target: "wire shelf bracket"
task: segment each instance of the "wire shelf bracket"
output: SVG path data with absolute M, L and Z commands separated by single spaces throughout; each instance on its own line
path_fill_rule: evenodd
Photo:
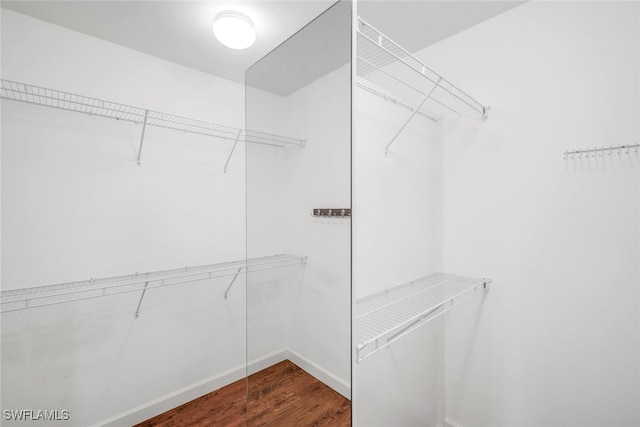
M 225 291 L 224 295 L 224 299 L 228 299 L 228 294 L 230 290 L 238 276 L 241 272 L 242 271 L 242 267 L 240 267 L 237 271 L 226 290 Z
M 145 112 L 141 133 L 140 143 L 139 147 L 137 159 L 137 165 L 141 165 L 141 157 L 144 139 L 148 116 L 148 110 L 145 110 Z
M 139 314 L 141 306 L 149 283 L 149 281 L 147 281 L 146 283 L 145 281 L 144 287 L 142 291 L 138 305 L 135 313 L 135 317 L 136 319 L 139 318 Z
M 437 273 L 356 300 L 354 308 L 354 340 L 356 351 L 356 361 L 359 363 L 420 327 L 441 316 L 456 306 L 465 302 L 474 296 L 483 294 L 489 289 L 490 279 L 477 279 L 447 274 Z
M 389 154 L 389 148 L 409 123 L 415 116 L 422 107 L 430 97 L 437 86 L 434 87 L 427 95 L 420 104 L 419 106 L 415 108 L 409 117 L 393 137 L 390 141 L 385 148 L 385 155 Z
M 385 153 L 412 119 L 419 114 L 434 121 L 445 120 L 471 114 L 479 114 L 486 120 L 490 108 L 484 105 L 431 69 L 402 47 L 358 16 L 356 59 L 356 85 L 365 90 L 412 112 L 409 118 L 386 146 Z
M 140 165 L 145 132 L 148 126 L 170 129 L 212 137 L 222 140 L 233 141 L 233 145 L 224 169 L 225 173 L 238 142 L 242 142 L 277 148 L 297 147 L 304 148 L 306 140 L 255 131 L 251 131 L 215 123 L 198 120 L 143 108 L 109 101 L 19 82 L 4 79 L 0 79 L 0 98 L 69 111 L 83 113 L 88 115 L 109 118 L 142 125 L 140 141 L 136 163 Z M 241 138 L 243 132 L 245 137 Z
M 288 254 L 275 255 L 236 261 L 144 273 L 57 284 L 8 290 L 0 292 L 0 313 L 6 313 L 55 305 L 65 303 L 121 294 L 141 292 L 135 312 L 135 319 L 139 318 L 143 301 L 149 289 L 163 288 L 223 277 L 233 277 L 224 294 L 224 298 L 228 299 L 229 291 L 239 275 L 254 272 L 295 265 L 305 264 L 308 257 Z
M 231 150 L 227 159 L 224 166 L 224 171 L 223 171 L 226 175 L 228 166 L 236 147 L 242 133 L 242 129 L 239 129 Z

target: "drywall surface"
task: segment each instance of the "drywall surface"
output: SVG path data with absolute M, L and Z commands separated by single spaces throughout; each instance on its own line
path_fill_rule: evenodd
M 309 256 L 303 280 L 294 295 L 289 333 L 289 346 L 291 350 L 314 362 L 321 369 L 331 374 L 340 385 L 336 389 L 350 398 L 351 298 L 351 219 L 313 218 L 311 214 L 314 208 L 350 208 L 351 174 L 351 138 L 350 115 L 351 106 L 350 67 L 345 66 L 317 80 L 287 97 L 288 113 L 284 124 L 291 134 L 302 135 L 307 139 L 306 147 L 293 153 L 286 167 L 286 177 L 283 187 L 285 194 L 284 205 L 289 213 L 286 224 L 286 247 L 292 252 Z
M 151 127 L 146 130 L 141 167 L 135 164 L 142 126 L 2 100 L 2 290 L 243 259 L 245 255 L 244 229 L 244 147 L 237 148 L 226 175 L 222 171 L 233 142 Z M 64 425 L 87 426 L 135 409 L 150 402 L 210 380 L 213 385 L 245 374 L 245 316 L 244 277 L 239 278 L 226 301 L 222 296 L 231 277 L 146 292 L 139 319 L 133 319 L 140 295 L 129 294 L 12 313 L 2 314 L 2 409 L 70 410 L 70 421 Z M 33 84 L 243 128 L 244 107 L 242 86 L 5 10 L 2 14 L 2 78 Z M 166 403 L 172 406 L 182 403 L 179 397 Z M 137 421 L 128 417 L 126 424 Z
M 350 208 L 350 68 L 345 66 L 318 79 L 284 98 L 269 97 L 250 86 L 254 79 L 261 80 L 275 71 L 268 55 L 266 61 L 258 63 L 247 72 L 247 127 L 260 126 L 268 131 L 305 139 L 305 148 L 290 148 L 279 153 L 269 152 L 262 147 L 252 146 L 247 150 L 247 253 L 252 257 L 275 251 L 307 256 L 308 260 L 297 280 L 283 281 L 268 287 L 255 282 L 250 273 L 248 287 L 248 319 L 249 357 L 275 350 L 276 343 L 283 343 L 289 351 L 305 363 L 302 367 L 344 395 L 350 398 L 350 310 L 351 306 L 350 267 L 350 219 L 318 219 L 311 216 L 313 208 Z M 303 32 L 338 31 L 334 26 L 327 27 L 324 15 L 315 23 L 319 26 L 305 28 Z M 300 64 L 277 63 L 278 68 L 292 67 L 294 74 Z M 348 41 L 348 27 L 341 26 L 344 39 Z M 336 47 L 328 42 L 325 48 L 328 52 Z
M 285 195 L 283 191 L 284 175 L 283 167 L 297 147 L 275 150 L 271 147 L 253 144 L 246 149 L 246 249 L 247 257 L 252 258 L 287 252 L 284 242 L 284 225 L 288 216 L 283 214 L 283 202 Z M 288 347 L 288 327 L 290 320 L 292 291 L 298 286 L 305 268 L 299 265 L 297 277 L 287 277 L 276 275 L 266 278 L 260 273 L 248 273 L 247 278 L 247 337 L 248 341 L 247 354 L 248 360 L 260 359 L 264 355 L 282 351 Z M 246 102 L 246 127 L 274 134 L 283 134 L 279 125 L 281 118 L 286 112 L 285 100 L 281 97 L 269 94 L 250 86 L 253 81 L 253 75 L 250 71 L 247 75 Z
M 308 74 L 308 63 L 295 60 L 292 50 L 309 48 L 302 41 L 312 38 L 325 40 L 317 55 L 331 57 L 340 52 L 349 60 L 349 53 L 339 41 L 348 41 L 350 36 L 350 2 L 331 9 L 253 66 L 247 71 L 247 128 L 259 127 L 267 131 L 305 139 L 305 148 L 291 148 L 277 153 L 253 145 L 247 149 L 247 253 L 252 257 L 271 252 L 291 253 L 309 257 L 298 279 L 265 285 L 248 276 L 248 358 L 275 350 L 275 343 L 284 343 L 301 367 L 344 395 L 350 398 L 350 310 L 351 306 L 350 267 L 350 219 L 318 219 L 311 216 L 313 208 L 350 208 L 350 147 L 351 91 L 350 68 L 345 66 L 319 78 L 285 97 L 270 97 L 254 88 L 256 82 L 272 79 L 274 85 L 287 84 L 278 81 L 297 74 Z M 331 37 L 322 37 L 322 32 L 331 33 Z
M 6 179 L 3 196 L 11 209 L 5 212 L 5 243 L 3 289 L 129 272 L 205 263 L 231 256 L 235 259 L 244 257 L 243 228 L 244 187 L 243 151 L 234 154 L 227 175 L 221 172 L 233 142 L 149 127 L 146 131 L 141 168 L 135 165 L 140 138 L 141 126 L 4 101 L 8 125 L 25 127 L 27 134 L 7 128 L 3 146 L 6 159 L 3 169 Z M 5 10 L 3 14 L 2 78 L 14 80 L 242 128 L 244 113 L 242 86 Z M 29 268 L 34 259 L 38 259 L 38 268 Z M 220 224 L 212 224 L 212 212 Z M 50 122 L 58 124 L 51 130 Z
M 639 188 L 640 158 L 634 152 L 563 161 L 563 151 L 630 143 L 639 139 L 639 4 L 635 2 L 530 2 L 418 53 L 420 58 L 482 102 L 494 106 L 487 121 L 476 126 L 471 118 L 446 124 L 443 143 L 444 163 L 444 271 L 452 273 L 493 278 L 492 288 L 485 300 L 461 306 L 447 317 L 446 338 L 447 417 L 465 427 L 631 427 L 640 424 L 638 409 L 639 377 Z
M 356 89 L 354 98 L 353 187 L 353 290 L 355 299 L 440 271 L 441 267 L 441 242 L 439 209 L 441 201 L 441 153 L 440 148 L 441 126 L 421 116 L 416 116 L 401 133 L 385 155 L 385 147 L 410 116 L 411 112 L 361 89 Z M 354 418 L 356 425 L 371 426 L 437 426 L 443 419 L 441 392 L 442 384 L 442 323 L 435 321 L 414 331 L 361 363 L 354 363 Z

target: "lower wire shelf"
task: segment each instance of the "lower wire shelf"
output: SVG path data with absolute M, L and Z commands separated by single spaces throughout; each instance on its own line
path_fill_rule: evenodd
M 489 289 L 490 280 L 483 278 L 472 278 L 440 273 L 436 273 L 356 300 L 354 308 L 354 339 L 356 351 L 356 361 L 359 363 L 421 326 L 442 315 L 457 305 Z
M 236 278 L 240 274 L 306 263 L 307 256 L 280 254 L 243 260 L 150 272 L 58 284 L 33 287 L 2 291 L 0 295 L 0 313 L 10 312 L 93 298 L 133 292 L 142 292 L 136 315 L 138 317 L 141 302 L 145 292 L 149 289 L 172 286 L 216 278 L 225 277 L 234 277 L 223 295 L 226 298 Z

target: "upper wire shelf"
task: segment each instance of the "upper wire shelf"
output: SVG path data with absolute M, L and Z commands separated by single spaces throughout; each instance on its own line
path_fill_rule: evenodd
M 362 298 L 356 299 L 354 309 L 354 340 L 356 348 L 356 359 L 358 363 L 393 343 L 393 342 L 432 320 L 442 315 L 457 305 L 488 289 L 490 280 L 465 277 L 447 274 L 437 273 Z
M 139 164 L 145 126 L 152 126 L 208 136 L 226 140 L 234 141 L 233 147 L 225 165 L 225 171 L 238 141 L 281 148 L 290 147 L 304 147 L 305 140 L 287 137 L 258 131 L 242 129 L 224 125 L 180 116 L 90 97 L 9 80 L 1 79 L 0 97 L 12 100 L 91 115 L 115 119 L 143 125 L 138 162 Z
M 305 263 L 307 257 L 287 254 L 280 254 L 271 256 L 213 264 L 112 277 L 33 287 L 2 291 L 0 295 L 0 312 L 3 313 L 70 302 L 106 296 L 135 292 L 143 292 L 136 313 L 137 317 L 144 292 L 149 289 L 166 287 L 223 277 L 234 277 L 224 294 L 225 298 L 238 275 L 243 273 L 252 272 Z
M 488 108 L 432 70 L 399 45 L 358 16 L 357 41 L 357 86 L 410 110 L 434 120 L 444 119 L 477 112 L 486 118 Z

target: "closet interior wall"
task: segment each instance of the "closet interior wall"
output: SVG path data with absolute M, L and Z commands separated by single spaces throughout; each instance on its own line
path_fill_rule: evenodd
M 421 116 L 414 119 L 398 138 L 389 154 L 385 156 L 385 147 L 411 112 L 355 86 L 354 91 L 354 150 L 353 187 L 354 226 L 353 231 L 353 277 L 354 299 L 360 298 L 432 273 L 442 271 L 440 222 L 441 190 L 441 148 L 442 126 Z M 354 362 L 354 419 L 357 425 L 436 425 L 437 420 L 442 418 L 443 405 L 438 385 L 442 380 L 442 322 L 436 320 L 406 336 L 390 347 L 359 363 Z
M 443 137 L 443 270 L 470 275 L 480 270 L 493 280 L 491 289 L 485 301 L 461 306 L 445 320 L 446 416 L 457 425 L 505 427 L 544 426 L 639 426 L 640 360 L 640 296 L 638 262 L 640 255 L 640 160 L 635 153 L 566 161 L 561 154 L 566 150 L 628 144 L 640 141 L 640 4 L 636 2 L 530 2 L 431 46 L 416 55 L 455 81 L 464 81 L 473 93 L 493 106 L 488 121 L 475 128 L 466 117 L 447 126 Z
M 427 324 L 354 367 L 354 418 L 357 425 L 407 425 L 520 427 L 531 426 L 635 426 L 639 424 L 640 374 L 640 271 L 640 160 L 634 152 L 569 161 L 562 158 L 565 150 L 632 144 L 640 140 L 640 5 L 636 2 L 529 2 L 417 52 L 416 57 L 492 107 L 486 120 L 470 116 L 433 123 L 419 115 L 404 129 L 385 159 L 384 146 L 411 113 L 357 89 L 354 104 L 354 298 L 435 271 L 493 279 L 487 296 L 459 306 L 440 321 Z
M 277 282 L 265 282 L 259 274 L 248 274 L 247 293 L 248 360 L 250 372 L 284 359 L 290 360 L 347 398 L 351 397 L 350 375 L 351 286 L 351 222 L 349 218 L 314 218 L 311 213 L 317 208 L 350 208 L 351 170 L 351 78 L 349 41 L 351 21 L 351 2 L 343 1 L 328 10 L 247 70 L 246 127 L 305 139 L 305 146 L 278 152 L 251 145 L 247 150 L 247 254 L 249 258 L 271 253 L 290 253 L 308 257 L 305 264 L 291 269 L 291 278 L 280 275 Z M 264 86 L 291 89 L 266 91 L 258 88 Z
M 142 126 L 2 99 L 2 290 L 245 259 L 245 188 L 244 145 L 239 145 L 225 175 L 223 168 L 233 142 L 159 128 L 147 127 L 141 167 L 135 164 Z M 131 425 L 245 376 L 245 288 L 242 274 L 225 300 L 224 295 L 230 276 L 146 292 L 138 320 L 134 316 L 140 295 L 133 293 L 2 314 L 2 408 L 32 408 L 69 409 L 71 418 L 67 425 L 84 426 L 112 420 L 114 425 Z M 43 86 L 244 128 L 244 86 L 3 9 L 2 14 L 2 78 Z

